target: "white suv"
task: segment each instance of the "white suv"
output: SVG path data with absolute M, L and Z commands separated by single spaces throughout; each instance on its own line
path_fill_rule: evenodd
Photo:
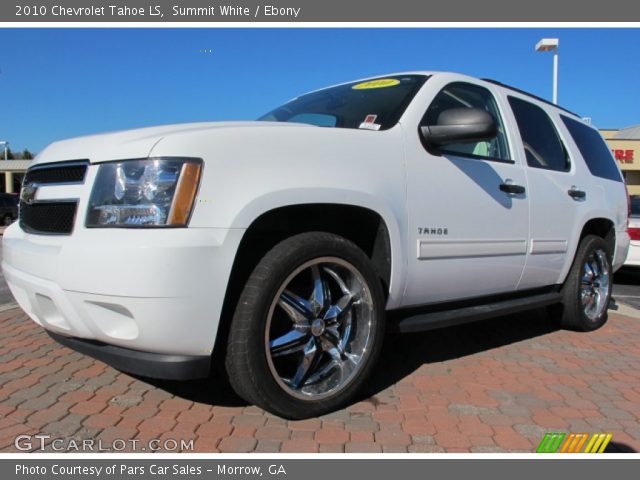
M 214 123 L 162 126 L 56 142 L 40 153 L 27 173 L 21 195 L 20 221 L 5 230 L 3 268 L 12 293 L 28 315 L 60 343 L 138 375 L 174 379 L 206 377 L 218 360 L 239 396 L 284 417 L 299 418 L 319 415 L 350 401 L 375 367 L 385 329 L 411 332 L 547 305 L 567 329 L 592 330 L 606 322 L 613 271 L 622 265 L 628 251 L 627 198 L 621 174 L 600 134 L 574 114 L 521 91 L 500 84 L 451 73 L 411 72 L 342 84 L 300 96 L 253 122 Z

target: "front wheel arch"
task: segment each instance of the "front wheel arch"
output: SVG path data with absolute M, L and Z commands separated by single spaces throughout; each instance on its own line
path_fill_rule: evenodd
M 230 324 L 241 292 L 251 273 L 262 257 L 272 248 L 280 242 L 295 235 L 311 231 L 331 233 L 347 239 L 363 250 L 373 263 L 378 273 L 386 300 L 389 294 L 394 259 L 392 253 L 392 235 L 387 224 L 382 215 L 371 209 L 355 205 L 346 204 L 313 203 L 283 206 L 265 212 L 254 220 L 244 234 L 237 250 L 227 286 L 213 354 L 214 365 L 219 373 L 225 371 L 219 360 L 225 357 Z

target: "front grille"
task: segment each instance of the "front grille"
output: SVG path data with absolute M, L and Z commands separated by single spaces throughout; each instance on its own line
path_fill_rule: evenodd
M 37 234 L 49 234 L 68 235 L 72 233 L 77 209 L 77 200 L 73 199 L 38 201 L 36 197 L 36 192 L 40 186 L 44 187 L 56 185 L 83 184 L 88 166 L 88 161 L 69 162 L 37 165 L 28 170 L 24 179 L 19 211 L 19 217 L 20 227 L 27 232 Z
M 64 202 L 44 202 L 28 204 L 21 202 L 20 207 L 20 227 L 25 231 L 31 233 L 58 234 L 67 235 L 72 233 L 77 205 L 76 201 L 66 201 Z
M 45 164 L 37 165 L 28 170 L 24 179 L 25 184 L 35 183 L 40 184 L 54 184 L 77 183 L 83 183 L 87 167 L 87 161 L 81 161 L 79 162 L 67 162 L 63 164 Z

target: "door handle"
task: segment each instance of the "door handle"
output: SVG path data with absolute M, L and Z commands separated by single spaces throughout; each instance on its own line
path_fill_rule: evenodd
M 525 192 L 525 187 L 520 185 L 509 183 L 502 183 L 499 187 L 501 191 L 510 194 L 524 194 Z
M 574 186 L 572 186 L 568 191 L 568 195 L 572 197 L 575 200 L 581 200 L 586 198 L 586 192 L 583 191 L 578 189 Z

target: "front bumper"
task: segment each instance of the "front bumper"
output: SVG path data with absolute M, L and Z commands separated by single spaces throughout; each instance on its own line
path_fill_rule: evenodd
M 106 363 L 117 369 L 136 375 L 169 380 L 181 380 L 205 378 L 210 374 L 211 356 L 196 356 L 152 353 L 139 351 L 106 344 L 99 342 L 60 335 L 47 330 L 49 336 L 62 345 Z
M 3 239 L 3 268 L 9 288 L 23 310 L 61 342 L 128 371 L 133 352 L 155 354 L 155 360 L 183 356 L 190 360 L 199 356 L 198 364 L 209 360 L 214 346 L 223 302 L 232 265 L 243 230 L 194 228 L 174 229 L 80 229 L 71 236 L 48 236 L 27 234 L 15 224 L 6 230 Z M 157 376 L 163 372 L 153 368 L 148 372 L 135 371 L 140 375 Z M 115 348 L 92 348 L 100 344 Z M 140 364 L 159 363 L 150 360 Z

